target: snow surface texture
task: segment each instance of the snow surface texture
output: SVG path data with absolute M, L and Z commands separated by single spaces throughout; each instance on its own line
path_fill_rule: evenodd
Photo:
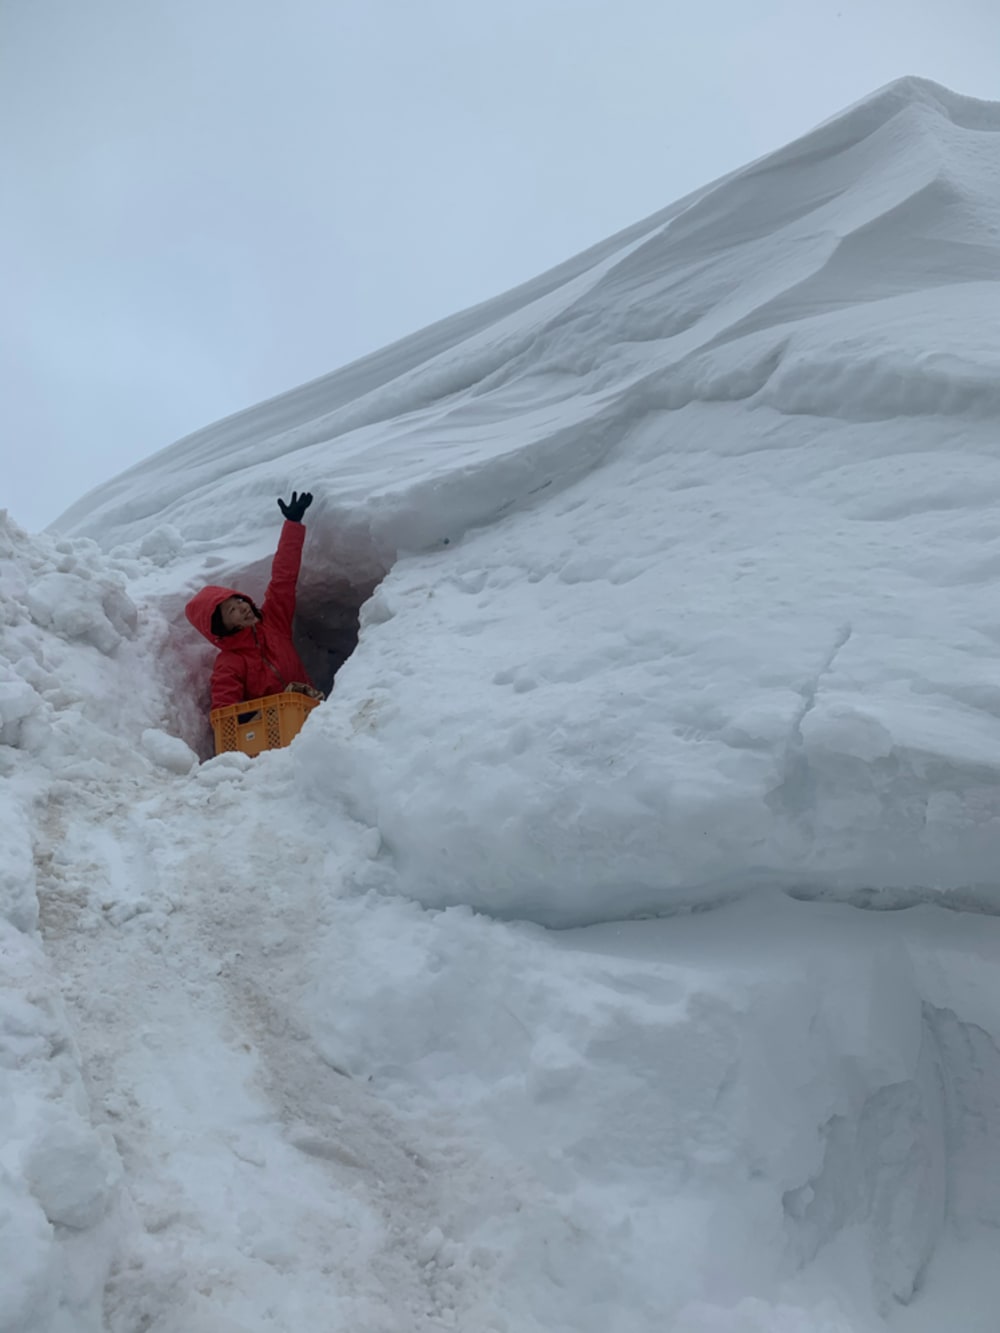
M 165 572 L 196 582 L 259 578 L 273 543 L 273 496 L 296 483 L 314 490 L 302 607 L 311 622 L 342 583 L 363 590 L 392 569 L 363 611 L 363 653 L 349 663 L 302 756 L 304 787 L 337 801 L 350 791 L 358 817 L 379 828 L 404 891 L 429 904 L 468 903 L 490 913 L 567 926 L 714 900 L 762 881 L 836 892 L 906 896 L 918 888 L 987 898 L 1000 852 L 1000 700 L 994 584 L 1000 572 L 997 309 L 1000 298 L 1000 112 L 908 80 L 785 149 L 518 291 L 172 447 L 79 502 L 58 526 L 140 554 L 169 524 Z
M 997 490 L 1000 109 L 905 79 L 796 142 L 522 288 L 178 444 L 85 498 L 45 537 L 0 525 L 0 950 L 0 1228 L 0 1333 L 425 1333 L 865 1333 L 994 1332 L 1000 1211 L 1000 921 L 1000 710 L 992 582 L 1000 572 Z M 288 751 L 204 759 L 206 652 L 182 619 L 183 601 L 204 581 L 262 592 L 279 519 L 273 497 L 303 485 L 314 491 L 299 608 L 302 648 L 320 678 L 341 662 L 360 606 L 360 643 Z

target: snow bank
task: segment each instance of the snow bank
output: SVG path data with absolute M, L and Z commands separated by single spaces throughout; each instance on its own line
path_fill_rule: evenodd
M 100 1329 L 103 1289 L 116 1241 L 115 1196 L 121 1168 L 110 1135 L 91 1126 L 75 1051 L 53 978 L 36 939 L 0 920 L 0 957 L 3 963 L 0 991 L 0 1120 L 5 1128 L 0 1153 L 0 1328 L 6 1333 L 67 1333 Z
M 136 1310 L 162 1311 L 178 1263 L 198 1290 L 212 1267 L 219 1291 L 152 1326 L 172 1333 L 195 1310 L 261 1333 L 264 1293 L 280 1328 L 324 1307 L 333 1326 L 382 1326 L 376 1280 L 358 1275 L 359 1245 L 376 1277 L 392 1259 L 391 1282 L 457 1327 L 516 1328 L 521 1333 L 645 1333 L 660 1326 L 745 1332 L 773 1320 L 793 1331 L 883 1332 L 898 1312 L 918 1313 L 955 1236 L 978 1237 L 996 1225 L 1000 1075 L 992 1034 L 1000 1030 L 994 983 L 1000 934 L 990 919 L 933 908 L 876 914 L 764 892 L 712 912 L 558 932 L 492 920 L 463 907 L 431 912 L 384 891 L 393 880 L 369 831 L 334 811 L 322 825 L 299 797 L 296 754 L 313 721 L 292 749 L 253 763 L 223 756 L 146 802 L 123 845 L 128 866 L 155 866 L 138 899 L 126 873 L 105 890 L 112 926 L 92 943 L 103 992 L 79 1002 L 114 1115 L 135 1098 L 130 1138 L 143 1214 L 166 1235 L 142 1240 L 115 1291 L 116 1333 Z M 977 1265 L 968 1328 L 984 1333 L 993 1290 Z M 336 1305 L 318 1278 L 321 1254 L 336 1256 Z M 399 1260 L 427 1274 L 428 1291 L 415 1294 Z M 378 1190 L 387 1190 L 395 1232 L 378 1221 Z M 106 824 L 86 856 L 97 863 L 113 830 Z M 299 1215 L 290 1202 L 289 1178 L 307 1202 Z M 214 1198 L 226 1197 L 225 1217 L 213 1222 Z M 302 1159 L 318 1164 L 309 1185 Z
M 1000 1061 L 989 1037 L 1000 1022 L 992 978 L 1000 946 L 997 923 L 930 910 L 876 915 L 764 895 L 734 907 L 664 922 L 627 923 L 553 935 L 528 926 L 506 927 L 459 909 L 431 915 L 370 898 L 338 914 L 337 929 L 315 952 L 324 965 L 298 993 L 296 1006 L 331 1062 L 366 1077 L 412 1114 L 431 1105 L 441 1117 L 460 1109 L 492 1151 L 498 1174 L 529 1171 L 535 1202 L 529 1218 L 468 1207 L 454 1231 L 468 1244 L 497 1245 L 504 1257 L 501 1279 L 515 1327 L 560 1330 L 679 1328 L 694 1330 L 865 1330 L 909 1306 L 950 1230 L 996 1226 L 1000 1142 L 992 1109 L 1000 1090 Z M 981 1286 L 970 1325 L 977 1328 L 985 1310 Z M 566 1286 L 574 1287 L 572 1315 L 566 1314 Z
M 51 932 L 63 907 L 56 893 L 61 866 L 73 853 L 61 845 L 60 786 L 135 767 L 130 734 L 138 720 L 164 704 L 147 660 L 131 651 L 147 649 L 148 634 L 138 637 L 138 615 L 121 572 L 112 568 L 92 541 L 31 538 L 0 512 L 0 876 L 0 1122 L 4 1129 L 0 1153 L 0 1329 L 7 1333 L 81 1333 L 102 1328 L 103 1287 L 118 1242 L 117 1191 L 122 1168 L 109 1130 L 93 1126 L 74 1044 L 56 982 L 37 935 L 40 895 Z
M 459 1326 L 508 1333 L 751 1333 L 867 1333 L 934 1328 L 935 1311 L 960 1309 L 966 1333 L 992 1329 L 1000 1146 L 996 985 L 1000 940 L 990 918 L 934 907 L 864 914 L 822 896 L 887 907 L 943 896 L 952 908 L 996 909 L 1000 818 L 1000 713 L 992 587 L 998 572 L 994 289 L 1000 233 L 997 108 L 907 79 L 804 138 L 519 289 L 175 446 L 84 499 L 60 521 L 67 540 L 3 531 L 0 701 L 4 811 L 31 812 L 32 838 L 0 853 L 7 929 L 53 994 L 35 942 L 29 850 L 49 944 L 70 989 L 98 1106 L 129 1164 L 135 1218 L 106 1301 L 112 1333 L 367 1327 L 376 1333 Z M 25 1333 L 58 1333 L 67 1310 L 92 1320 L 113 1210 L 115 1158 L 88 1124 L 70 1046 L 23 1006 L 26 972 L 12 1001 L 14 1139 L 1 1189 L 31 1260 L 8 1281 Z M 305 485 L 314 492 L 299 610 L 316 655 L 333 655 L 345 612 L 363 603 L 359 647 L 287 752 L 191 765 L 203 737 L 205 653 L 182 621 L 183 601 L 207 580 L 260 593 L 279 523 L 274 496 Z M 70 1245 L 94 1244 L 90 1287 L 73 1287 Z
M 164 633 L 162 618 L 145 608 L 141 628 L 138 609 L 126 590 L 127 574 L 107 559 L 92 540 L 29 536 L 0 510 L 0 744 L 51 769 L 68 754 L 92 748 L 100 759 L 106 731 L 131 738 L 137 720 L 148 715 L 152 698 L 164 708 L 163 692 L 149 659 L 155 635 Z
M 1000 408 L 994 277 L 1000 257 L 1000 175 L 988 150 L 1000 127 L 1000 111 L 906 79 L 782 152 L 762 160 L 509 295 L 181 443 L 82 500 L 59 524 L 145 565 L 143 588 L 177 621 L 184 596 L 209 577 L 262 585 L 278 520 L 273 495 L 305 483 L 315 492 L 300 608 L 321 656 L 328 608 L 364 598 L 361 644 L 299 749 L 303 792 L 334 803 L 346 795 L 358 817 L 378 830 L 402 891 L 432 905 L 468 903 L 490 913 L 562 926 L 675 909 L 778 881 L 806 894 L 903 896 L 947 891 L 992 904 L 1000 841 L 1000 717 L 992 586 L 1000 561 L 990 510 L 1000 493 L 994 446 Z M 177 650 L 195 660 L 182 627 Z

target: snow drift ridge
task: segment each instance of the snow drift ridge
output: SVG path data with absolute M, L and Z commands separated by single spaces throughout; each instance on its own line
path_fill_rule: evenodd
M 59 523 L 127 556 L 155 519 L 178 533 L 179 553 L 157 576 L 177 602 L 198 578 L 262 564 L 273 536 L 256 525 L 281 489 L 304 476 L 317 495 L 302 602 L 307 616 L 320 616 L 327 583 L 364 564 L 372 580 L 393 569 L 363 610 L 361 645 L 297 749 L 308 794 L 351 801 L 356 815 L 379 830 L 396 885 L 430 903 L 458 903 L 561 925 L 671 909 L 771 881 L 805 892 L 889 895 L 961 890 L 992 903 L 1000 834 L 1000 720 L 990 588 L 1000 557 L 988 510 L 1000 497 L 996 455 L 1000 182 L 994 152 L 1000 109 L 913 79 L 897 82 L 810 134 L 519 289 L 172 447 L 77 504 Z
M 563 366 L 559 357 L 575 322 L 594 322 L 595 306 L 605 317 L 590 358 L 607 351 L 617 332 L 637 340 L 670 340 L 697 327 L 698 334 L 669 349 L 670 357 L 754 331 L 762 323 L 757 315 L 745 326 L 734 320 L 731 302 L 710 321 L 711 308 L 730 288 L 738 265 L 719 263 L 712 274 L 676 274 L 677 261 L 713 260 L 751 240 L 776 240 L 788 225 L 812 216 L 815 230 L 834 243 L 873 223 L 915 192 L 939 182 L 942 232 L 965 216 L 961 229 L 979 232 L 986 247 L 966 277 L 992 280 L 997 241 L 982 213 L 982 184 L 974 173 L 977 135 L 1000 132 L 1000 105 L 959 96 L 930 81 L 909 77 L 890 84 L 791 144 L 729 175 L 518 288 L 410 336 L 360 361 L 195 433 L 84 496 L 52 525 L 61 531 L 91 536 L 106 548 L 146 532 L 150 518 L 183 519 L 184 510 L 200 512 L 206 489 L 228 480 L 232 514 L 216 515 L 232 532 L 240 531 L 239 500 L 271 490 L 270 477 L 262 484 L 240 475 L 269 461 L 282 462 L 281 476 L 298 453 L 310 464 L 317 448 L 345 435 L 360 435 L 345 452 L 366 455 L 367 427 L 428 409 L 464 391 L 487 397 L 494 384 L 552 369 L 579 373 L 580 346 Z M 450 441 L 435 443 L 421 431 L 421 448 L 447 469 Z M 971 154 L 944 162 L 957 140 L 946 136 L 949 130 L 964 131 Z M 860 238 L 871 272 L 881 270 L 883 249 Z M 743 272 L 748 319 L 763 301 Z M 794 165 L 800 173 L 789 189 L 776 187 Z M 881 175 L 886 189 L 868 193 L 865 184 Z M 634 298 L 622 312 L 611 298 L 626 293 Z M 834 309 L 846 304 L 838 290 L 827 298 Z M 698 300 L 683 300 L 695 281 Z M 661 284 L 650 284 L 651 273 L 662 272 Z M 844 274 L 833 273 L 834 289 Z

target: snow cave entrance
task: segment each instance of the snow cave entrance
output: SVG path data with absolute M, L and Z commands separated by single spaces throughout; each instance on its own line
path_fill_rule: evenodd
M 337 673 L 358 646 L 360 611 L 385 576 L 386 570 L 353 580 L 328 570 L 314 572 L 312 577 L 300 581 L 294 627 L 295 643 L 307 671 L 318 687 L 326 694 L 330 693 Z
M 361 610 L 389 572 L 393 561 L 383 559 L 366 546 L 332 552 L 328 549 L 324 560 L 314 556 L 314 562 L 300 570 L 292 637 L 310 679 L 329 697 L 337 674 L 358 646 Z M 215 653 L 206 648 L 182 663 L 174 682 L 176 723 L 180 735 L 203 760 L 215 755 L 215 741 L 209 719 L 210 704 L 208 682 Z M 270 558 L 255 565 L 226 569 L 222 575 L 224 585 L 242 589 L 261 606 L 271 566 Z

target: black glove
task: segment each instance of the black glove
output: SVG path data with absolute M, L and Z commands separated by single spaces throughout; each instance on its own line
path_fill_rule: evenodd
M 306 510 L 311 505 L 313 498 L 311 493 L 304 492 L 300 495 L 293 491 L 291 499 L 287 504 L 280 498 L 276 502 L 284 516 L 288 521 L 300 523 Z

